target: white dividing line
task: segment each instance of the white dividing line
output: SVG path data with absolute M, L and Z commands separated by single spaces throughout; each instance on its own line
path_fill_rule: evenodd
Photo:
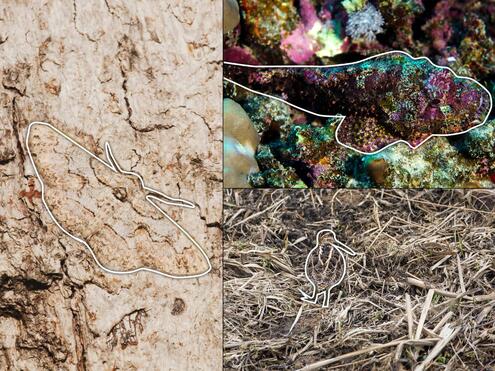
M 472 78 L 458 75 L 449 67 L 445 66 L 440 66 L 432 62 L 429 58 L 424 56 L 415 58 L 406 52 L 397 50 L 377 54 L 359 61 L 347 63 L 330 65 L 252 65 L 229 62 L 223 62 L 228 65 L 258 69 L 281 68 L 301 68 L 305 69 L 320 68 L 343 67 L 362 63 L 372 59 L 391 54 L 402 54 L 414 60 L 426 60 L 435 67 L 448 70 L 457 78 L 472 81 L 482 88 L 487 93 L 490 98 L 490 107 L 483 122 L 472 127 L 464 131 L 450 134 L 432 134 L 415 146 L 404 140 L 398 140 L 391 143 L 378 150 L 370 152 L 366 152 L 359 150 L 340 141 L 338 137 L 339 130 L 345 118 L 343 115 L 326 115 L 317 113 L 303 108 L 293 104 L 281 98 L 254 90 L 247 87 L 228 78 L 224 77 L 224 80 L 253 93 L 280 101 L 292 107 L 302 111 L 319 117 L 340 119 L 335 132 L 335 136 L 337 143 L 347 148 L 364 155 L 376 154 L 398 143 L 404 143 L 414 150 L 433 137 L 445 137 L 458 135 L 466 133 L 486 123 L 493 107 L 493 97 L 489 90 L 482 85 L 476 80 Z
M 139 174 L 121 169 L 114 157 L 109 143 L 105 141 L 105 152 L 108 163 L 91 152 L 67 135 L 52 125 L 44 122 L 31 122 L 27 129 L 26 138 L 26 146 L 30 160 L 33 166 L 36 175 L 41 185 L 41 198 L 44 205 L 54 223 L 67 235 L 76 241 L 85 245 L 99 267 L 106 272 L 117 275 L 122 275 L 133 274 L 142 271 L 148 272 L 175 279 L 182 279 L 199 278 L 209 273 L 212 268 L 210 260 L 202 248 L 188 232 L 157 205 L 154 201 L 158 201 L 168 205 L 170 205 L 192 209 L 196 207 L 192 202 L 185 200 L 171 197 L 155 189 L 146 186 L 143 179 Z M 189 241 L 199 250 L 206 261 L 208 265 L 208 269 L 203 273 L 192 275 L 174 275 L 170 274 L 146 267 L 142 267 L 127 271 L 118 271 L 107 268 L 99 261 L 94 252 L 87 242 L 80 238 L 73 235 L 64 228 L 53 215 L 45 199 L 45 191 L 44 184 L 32 156 L 29 144 L 29 139 L 31 128 L 35 125 L 41 125 L 49 128 L 66 139 L 96 160 L 111 170 L 115 172 L 134 176 L 138 178 L 144 190 L 150 193 L 144 198 L 186 236 Z

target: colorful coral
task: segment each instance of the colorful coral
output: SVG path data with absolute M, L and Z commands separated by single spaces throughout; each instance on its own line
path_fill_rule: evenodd
M 345 41 L 341 36 L 339 30 L 339 24 L 331 20 L 323 21 L 317 16 L 316 10 L 310 0 L 300 0 L 300 6 L 301 22 L 291 33 L 285 34 L 280 46 L 291 61 L 297 64 L 302 64 L 306 63 L 312 59 L 314 55 L 321 57 L 331 57 L 345 51 Z
M 240 0 L 241 7 L 245 26 L 247 32 L 255 41 L 256 49 L 264 50 L 264 47 L 274 46 L 280 44 L 281 36 L 284 32 L 288 32 L 296 27 L 298 20 L 298 15 L 292 1 L 284 0 Z
M 295 2 L 280 0 L 239 0 L 241 22 L 234 32 L 224 35 L 225 60 L 255 65 L 285 65 L 289 64 L 332 65 L 359 61 L 388 51 L 403 50 L 415 57 L 425 56 L 438 65 L 449 67 L 460 76 L 470 76 L 495 95 L 495 5 L 494 1 L 464 0 L 303 0 Z M 491 113 L 486 123 L 464 134 L 447 137 L 435 137 L 414 150 L 400 143 L 371 155 L 364 155 L 336 144 L 335 131 L 338 121 L 317 117 L 290 107 L 280 102 L 253 94 L 231 84 L 225 84 L 225 94 L 243 106 L 262 140 L 255 155 L 260 171 L 249 176 L 251 186 L 302 187 L 495 187 L 495 112 Z M 364 84 L 363 94 L 376 95 L 384 85 L 410 73 L 412 78 L 403 81 L 419 82 L 421 74 L 414 68 L 383 74 L 382 78 L 374 80 L 368 77 L 340 81 L 353 87 L 337 102 L 312 99 L 314 107 L 327 107 L 330 114 L 345 114 L 355 121 L 356 132 L 350 126 L 345 131 L 345 120 L 338 137 L 345 143 L 371 152 L 398 138 L 406 139 L 413 145 L 420 143 L 424 136 L 423 130 L 434 130 L 443 133 L 462 131 L 470 125 L 457 110 L 460 106 L 469 112 L 474 110 L 480 94 L 458 93 L 449 76 L 441 73 L 424 76 L 425 89 L 396 89 L 397 94 L 374 105 L 368 105 L 362 96 L 353 96 L 359 84 Z M 313 93 L 295 87 L 292 93 L 304 103 L 311 103 L 311 94 L 315 96 L 319 81 L 313 84 Z M 283 88 L 292 81 L 280 78 L 277 83 L 281 99 L 291 98 Z M 356 18 L 365 9 L 371 10 L 375 17 Z M 360 104 L 339 106 L 341 101 L 359 100 Z M 249 83 L 261 84 L 272 77 L 265 76 Z M 419 104 L 422 112 L 411 110 L 411 101 Z M 356 120 L 349 110 L 354 109 L 363 120 Z M 357 20 L 370 22 L 361 25 Z M 382 112 L 371 112 L 378 107 Z
M 399 141 L 405 141 L 412 147 L 417 147 L 434 135 L 449 135 L 467 131 L 485 122 L 492 106 L 491 97 L 488 91 L 474 80 L 456 76 L 452 71 L 435 66 L 426 58 L 415 59 L 403 52 L 390 52 L 361 62 L 336 66 L 314 68 L 296 67 L 255 68 L 225 65 L 225 76 L 235 82 L 261 93 L 279 97 L 291 104 L 319 115 L 345 115 L 344 119 L 338 128 L 337 137 L 340 143 L 362 152 L 373 153 Z
M 368 4 L 362 9 L 350 13 L 346 26 L 346 33 L 354 39 L 364 39 L 367 41 L 374 41 L 376 38 L 376 34 L 382 33 L 384 31 L 382 27 L 384 24 L 384 20 L 380 12 L 372 5 Z
M 345 51 L 346 44 L 340 29 L 340 23 L 330 19 L 320 19 L 317 14 L 314 6 L 310 0 L 301 0 L 299 3 L 301 17 L 301 21 L 297 27 L 290 33 L 286 33 L 280 44 L 280 48 L 284 51 L 289 59 L 296 64 L 303 64 L 309 62 L 315 55 L 319 57 L 331 57 Z

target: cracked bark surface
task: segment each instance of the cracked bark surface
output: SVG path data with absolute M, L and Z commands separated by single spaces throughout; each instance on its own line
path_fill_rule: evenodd
M 0 370 L 56 370 L 221 369 L 221 284 L 220 269 L 221 237 L 220 233 L 221 203 L 221 4 L 217 1 L 124 2 L 112 0 L 68 2 L 50 0 L 42 2 L 6 1 L 0 12 L 0 250 Z M 39 195 L 40 185 L 36 179 L 25 148 L 26 127 L 33 121 L 44 121 L 52 124 L 100 156 L 105 141 L 110 142 L 121 166 L 140 174 L 149 186 L 170 195 L 193 201 L 198 207 L 188 230 L 198 241 L 210 258 L 214 270 L 207 276 L 191 280 L 174 280 L 143 272 L 128 276 L 109 275 L 99 269 L 84 246 L 68 237 L 55 225 L 42 205 Z M 76 154 L 60 154 L 69 163 L 77 163 Z M 69 188 L 79 181 L 73 176 Z

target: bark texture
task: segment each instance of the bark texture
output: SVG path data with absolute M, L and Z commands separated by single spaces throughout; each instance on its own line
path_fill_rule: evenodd
M 220 268 L 221 238 L 220 226 L 221 212 L 221 3 L 217 1 L 120 1 L 116 0 L 34 1 L 2 1 L 0 11 L 0 370 L 156 370 L 221 369 L 221 272 Z M 98 267 L 85 247 L 63 233 L 51 220 L 40 199 L 40 185 L 27 155 L 25 138 L 27 126 L 33 121 L 49 122 L 103 158 L 104 141 L 110 142 L 121 166 L 140 174 L 149 186 L 170 195 L 194 202 L 198 207 L 192 211 L 171 211 L 205 250 L 213 266 L 212 273 L 199 279 L 175 280 L 143 272 L 127 276 L 108 275 Z M 74 151 L 61 156 L 69 164 L 80 161 Z M 64 181 L 86 183 L 85 177 L 79 175 Z M 131 223 L 124 223 L 117 233 L 125 236 Z M 166 240 L 173 245 L 180 238 L 170 232 Z M 70 208 L 60 208 L 61 216 L 71 219 Z M 125 260 L 129 254 L 120 256 L 119 264 L 133 263 Z

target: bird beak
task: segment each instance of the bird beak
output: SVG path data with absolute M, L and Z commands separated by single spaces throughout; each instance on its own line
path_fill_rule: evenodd
M 336 239 L 335 238 L 335 243 L 332 245 L 336 248 L 350 255 L 351 256 L 355 256 L 356 254 L 356 252 L 346 245 Z

